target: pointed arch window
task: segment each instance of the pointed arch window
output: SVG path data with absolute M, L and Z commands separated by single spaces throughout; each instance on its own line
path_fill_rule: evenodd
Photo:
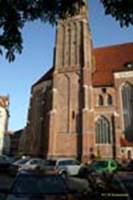
M 122 100 L 123 110 L 124 126 L 124 132 L 126 139 L 130 140 L 128 141 L 133 141 L 133 133 L 132 135 L 133 127 L 133 85 L 132 85 L 129 83 L 125 83 L 123 87 L 122 88 Z
M 96 122 L 96 143 L 99 144 L 111 144 L 111 139 L 112 141 L 111 136 L 111 130 L 110 123 L 105 117 L 101 116 Z
M 103 106 L 104 102 L 103 96 L 101 95 L 99 95 L 98 98 L 98 104 L 99 106 Z

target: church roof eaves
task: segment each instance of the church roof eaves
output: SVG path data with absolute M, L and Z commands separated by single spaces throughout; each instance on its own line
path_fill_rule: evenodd
M 38 80 L 31 86 L 34 87 L 42 82 L 47 80 L 51 80 L 53 76 L 53 73 L 54 67 L 51 68 Z

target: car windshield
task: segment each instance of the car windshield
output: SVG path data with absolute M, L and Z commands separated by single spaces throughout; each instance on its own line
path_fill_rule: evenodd
M 61 176 L 49 175 L 44 176 L 38 175 L 23 175 L 25 174 L 18 176 L 14 185 L 13 186 L 13 194 L 51 194 L 66 193 L 67 191 L 66 186 L 64 182 L 63 178 L 59 177 Z
M 97 168 L 98 168 L 101 167 L 99 168 L 103 167 L 103 168 L 107 167 L 108 164 L 107 161 L 97 161 L 93 163 L 92 162 L 92 167 Z
M 34 159 L 29 161 L 28 160 L 27 164 L 36 164 L 44 162 L 43 161 L 39 159 Z
M 13 163 L 15 164 L 24 164 L 30 159 L 20 159 L 22 160 L 18 160 Z
M 80 164 L 74 160 L 63 160 L 58 162 L 60 163 L 57 165 L 62 166 L 71 165 L 75 165 Z
M 45 160 L 44 164 L 46 165 L 44 166 L 55 166 L 56 164 L 56 160 Z

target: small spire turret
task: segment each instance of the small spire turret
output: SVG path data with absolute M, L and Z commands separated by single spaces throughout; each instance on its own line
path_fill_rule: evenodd
M 80 13 L 83 14 L 87 14 L 88 12 L 88 4 L 87 0 L 80 0 Z

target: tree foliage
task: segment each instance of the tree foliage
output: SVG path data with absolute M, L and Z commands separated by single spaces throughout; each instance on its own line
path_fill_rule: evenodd
M 21 33 L 24 26 L 26 22 L 31 21 L 33 21 L 39 19 L 44 22 L 49 22 L 52 24 L 56 23 L 57 20 L 65 17 L 66 10 L 69 13 L 74 14 L 74 12 L 76 12 L 75 2 L 77 2 L 77 0 L 0 0 L 0 53 L 3 54 L 3 50 L 5 51 L 6 57 L 9 61 L 10 62 L 14 60 L 15 58 L 15 54 L 17 53 L 21 53 L 23 48 L 22 46 L 23 42 Z
M 81 6 L 88 0 L 0 0 L 0 54 L 3 54 L 5 51 L 6 58 L 10 62 L 14 60 L 15 58 L 15 54 L 17 53 L 21 53 L 23 48 L 22 43 L 23 45 L 22 32 L 22 28 L 24 27 L 25 23 L 29 21 L 33 21 L 39 19 L 43 22 L 51 22 L 49 23 L 54 24 L 60 19 L 65 18 L 66 14 L 74 15 L 78 10 L 79 9 L 79 5 Z M 127 26 L 133 23 L 133 0 L 100 0 L 103 4 L 105 8 L 106 14 L 110 14 L 120 21 L 121 25 L 127 25 Z
M 126 26 L 132 25 L 133 23 L 133 0 L 101 0 L 102 3 L 105 9 L 105 14 L 109 14 L 113 17 L 118 21 L 120 22 L 121 27 Z

